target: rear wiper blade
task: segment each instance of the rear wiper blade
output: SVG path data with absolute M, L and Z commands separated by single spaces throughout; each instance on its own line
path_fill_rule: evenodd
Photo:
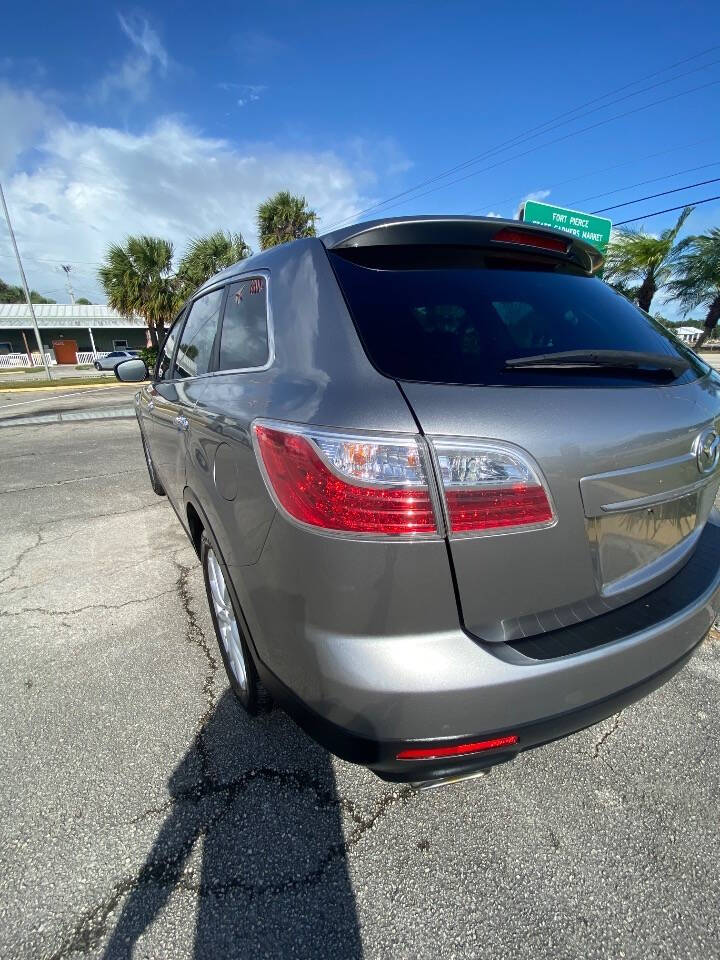
M 690 367 L 689 361 L 680 357 L 674 357 L 664 354 L 634 351 L 600 349 L 598 350 L 576 350 L 534 355 L 510 359 L 505 362 L 505 367 L 511 369 L 553 367 L 575 367 L 590 366 L 614 368 L 652 369 L 671 372 L 678 377 Z

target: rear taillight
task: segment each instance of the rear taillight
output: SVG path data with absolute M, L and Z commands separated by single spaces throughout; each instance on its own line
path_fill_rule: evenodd
M 464 533 L 549 525 L 554 522 L 554 514 L 547 491 L 536 469 L 525 455 L 516 449 L 499 445 L 435 439 L 433 445 L 440 482 L 444 496 L 450 533 Z
M 292 519 L 302 524 L 330 532 L 397 537 L 437 537 L 446 532 L 457 535 L 546 526 L 554 522 L 555 518 L 549 495 L 537 469 L 522 451 L 496 443 L 411 437 L 345 433 L 259 420 L 253 426 L 254 445 L 269 490 L 277 505 Z M 446 524 L 443 520 L 435 488 L 444 502 Z M 436 484 L 432 479 L 434 457 Z
M 391 536 L 418 536 L 437 535 L 438 531 L 423 450 L 414 438 L 390 438 L 339 434 L 259 422 L 254 425 L 255 442 L 269 487 L 279 505 L 296 521 L 328 531 Z

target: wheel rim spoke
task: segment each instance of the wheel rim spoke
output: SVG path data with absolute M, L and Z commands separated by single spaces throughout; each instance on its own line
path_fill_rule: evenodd
M 215 614 L 221 641 L 227 655 L 235 680 L 243 692 L 247 691 L 248 686 L 247 671 L 240 633 L 223 573 L 212 549 L 207 553 L 207 570 L 212 602 Z

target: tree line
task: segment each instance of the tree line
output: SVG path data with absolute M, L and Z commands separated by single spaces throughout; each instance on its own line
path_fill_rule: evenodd
M 702 331 L 694 346 L 697 351 L 714 332 L 720 320 L 720 228 L 712 228 L 701 235 L 691 235 L 677 243 L 678 234 L 694 208 L 688 205 L 681 213 L 675 225 L 654 236 L 642 230 L 625 229 L 617 231 L 607 250 L 604 275 L 605 279 L 647 313 L 656 294 L 662 292 L 667 300 L 676 300 L 684 314 L 701 307 L 705 310 Z
M 0 277 L 0 303 L 5 304 L 15 304 L 26 303 L 26 299 L 24 290 L 21 286 L 9 284 L 4 281 Z M 31 289 L 30 294 L 30 299 L 33 304 L 55 304 L 56 300 L 45 297 L 36 291 Z M 87 299 L 82 297 L 75 300 L 75 304 L 86 305 L 90 305 L 91 302 Z
M 107 304 L 126 316 L 136 314 L 144 318 L 149 330 L 152 347 L 156 349 L 165 329 L 170 323 L 182 304 L 199 286 L 216 273 L 252 255 L 252 250 L 240 234 L 219 230 L 211 234 L 197 237 L 189 243 L 175 270 L 173 244 L 166 239 L 142 235 L 129 237 L 121 244 L 111 244 L 97 274 L 107 297 Z M 261 250 L 292 240 L 316 235 L 317 214 L 308 207 L 306 199 L 281 191 L 259 205 L 257 212 L 258 236 Z

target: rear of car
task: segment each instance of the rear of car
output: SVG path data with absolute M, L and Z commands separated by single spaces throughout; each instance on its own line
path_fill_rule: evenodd
M 329 262 L 368 361 L 380 376 L 396 383 L 414 421 L 413 435 L 344 429 L 324 410 L 323 427 L 260 418 L 254 425 L 255 453 L 279 515 L 252 575 L 269 590 L 256 620 L 259 633 L 286 632 L 293 657 L 273 646 L 271 655 L 286 678 L 275 691 L 319 738 L 342 756 L 366 763 L 387 779 L 416 780 L 462 774 L 595 722 L 655 688 L 679 668 L 711 627 L 718 606 L 720 530 L 712 513 L 718 482 L 720 387 L 717 375 L 662 327 L 595 276 L 601 260 L 592 248 L 552 232 L 494 222 L 424 219 L 373 224 L 324 238 Z M 281 601 L 293 580 L 294 612 Z
M 211 279 L 184 308 L 165 343 L 153 383 L 138 394 L 138 413 L 154 485 L 169 496 L 199 552 L 217 622 L 231 628 L 243 671 L 225 661 L 233 688 L 250 711 L 259 703 L 259 681 L 310 734 L 337 754 L 398 782 L 460 777 L 605 718 L 661 684 L 684 664 L 714 622 L 720 596 L 720 521 L 712 506 L 718 487 L 720 380 L 697 356 L 597 277 L 602 259 L 594 249 L 565 235 L 515 222 L 456 217 L 374 222 L 271 249 Z

